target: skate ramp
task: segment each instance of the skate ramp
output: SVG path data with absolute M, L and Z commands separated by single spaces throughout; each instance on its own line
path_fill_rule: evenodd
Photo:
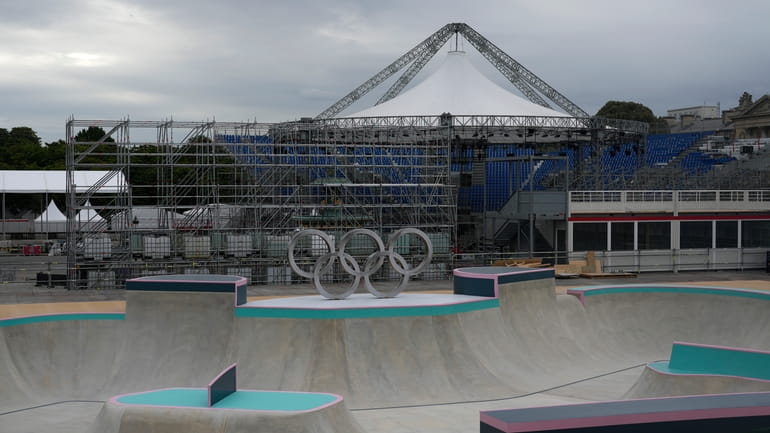
M 105 401 L 116 395 L 162 388 L 202 386 L 225 366 L 238 362 L 243 389 L 326 392 L 342 395 L 347 425 L 367 431 L 430 431 L 432 425 L 459 432 L 478 429 L 478 410 L 516 405 L 614 399 L 646 393 L 665 395 L 666 389 L 641 389 L 648 372 L 612 383 L 610 374 L 668 358 L 673 341 L 682 341 L 770 350 L 770 301 L 766 295 L 749 291 L 661 286 L 622 286 L 574 291 L 569 295 L 556 295 L 551 271 L 532 279 L 497 284 L 498 305 L 464 312 L 345 318 L 242 317 L 234 292 L 166 291 L 127 291 L 126 315 L 109 318 L 83 317 L 0 326 L 0 413 L 15 412 L 0 416 L 32 431 L 53 424 L 42 417 L 83 414 L 80 423 L 103 432 L 116 417 L 131 417 L 134 410 L 121 412 L 100 403 L 58 403 L 72 400 Z M 60 404 L 43 409 L 25 409 L 49 403 Z M 151 416 L 162 417 L 162 410 Z

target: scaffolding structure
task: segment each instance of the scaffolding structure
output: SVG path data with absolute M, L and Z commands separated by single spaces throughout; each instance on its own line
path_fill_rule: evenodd
M 309 120 L 276 124 L 252 122 L 201 122 L 68 119 L 67 126 L 67 278 L 70 288 L 121 287 L 127 278 L 172 273 L 215 273 L 247 276 L 254 284 L 265 283 L 283 285 L 298 282 L 288 266 L 287 247 L 292 234 L 301 228 L 317 228 L 338 237 L 354 228 L 370 228 L 386 240 L 389 233 L 406 226 L 419 228 L 428 234 L 433 243 L 434 261 L 422 278 L 446 278 L 455 236 L 456 204 L 450 177 L 450 128 L 435 127 L 410 130 L 401 128 L 353 128 Z M 113 173 L 87 188 L 75 185 L 72 172 L 99 169 Z M 306 256 L 305 265 L 311 267 L 314 260 L 328 250 L 310 237 L 302 252 Z M 362 264 L 374 248 L 367 239 L 356 239 L 349 248 Z M 420 261 L 420 244 L 409 239 L 399 248 L 409 260 Z M 116 173 L 123 173 L 126 184 L 105 194 L 98 189 Z M 95 141 L 76 141 L 78 132 L 93 127 L 101 128 L 106 134 Z M 344 281 L 347 277 L 339 269 L 323 277 L 331 281 Z M 87 209 L 95 216 L 93 221 L 76 221 L 74 216 Z M 385 280 L 397 278 L 385 265 L 376 277 Z

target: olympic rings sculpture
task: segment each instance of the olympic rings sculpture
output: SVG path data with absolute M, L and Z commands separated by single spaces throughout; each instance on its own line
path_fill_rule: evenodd
M 335 250 L 334 239 L 323 231 L 312 229 L 301 230 L 293 235 L 288 246 L 288 259 L 292 270 L 300 276 L 313 280 L 314 287 L 320 294 L 329 299 L 345 299 L 355 292 L 359 286 L 362 278 L 368 292 L 379 298 L 391 298 L 397 296 L 408 284 L 409 278 L 418 274 L 425 270 L 432 260 L 433 251 L 432 244 L 427 234 L 417 228 L 403 228 L 392 233 L 386 245 L 378 234 L 368 229 L 354 229 L 342 236 L 337 245 L 339 249 Z M 318 236 L 324 243 L 329 252 L 317 258 L 313 268 L 312 272 L 304 270 L 298 265 L 295 256 L 295 251 L 301 238 L 307 236 Z M 410 268 L 405 258 L 396 251 L 398 239 L 409 234 L 417 235 L 425 243 L 427 253 L 421 262 L 417 266 Z M 353 279 L 349 287 L 339 293 L 329 291 L 321 282 L 321 276 L 332 268 L 338 258 L 342 267 Z M 367 236 L 376 243 L 376 250 L 367 257 L 363 265 L 363 270 L 354 257 L 345 251 L 346 247 L 354 236 Z M 370 277 L 382 268 L 386 257 L 395 271 L 402 276 L 399 284 L 391 289 L 378 289 L 374 287 Z

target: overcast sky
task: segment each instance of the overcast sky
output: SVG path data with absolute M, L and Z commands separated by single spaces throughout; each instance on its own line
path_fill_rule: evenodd
M 169 0 L 0 0 L 0 128 L 29 125 L 47 142 L 63 138 L 66 118 L 160 120 L 172 117 L 177 120 L 284 121 L 317 114 L 448 22 L 465 22 L 592 115 L 608 100 L 640 101 L 661 116 L 670 108 L 721 103 L 722 109 L 733 107 L 744 90 L 757 97 L 770 92 L 770 0 L 705 1 L 667 0 L 623 1 L 614 0 L 516 1 L 437 1 L 241 0 L 237 1 Z M 483 60 L 467 42 L 465 48 L 479 65 Z M 496 70 L 481 68 L 492 76 Z

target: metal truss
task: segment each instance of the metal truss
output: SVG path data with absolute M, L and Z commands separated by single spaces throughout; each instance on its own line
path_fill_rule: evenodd
M 375 127 L 352 129 L 317 122 L 259 123 L 108 120 L 68 120 L 67 125 L 67 244 L 68 288 L 121 287 L 126 278 L 169 273 L 231 273 L 251 277 L 253 283 L 291 284 L 294 278 L 288 269 L 286 244 L 293 233 L 300 228 L 317 228 L 335 235 L 354 228 L 367 228 L 385 235 L 405 226 L 419 228 L 429 234 L 441 251 L 434 255 L 433 267 L 422 278 L 444 278 L 450 267 L 450 248 L 455 239 L 456 211 L 454 187 L 450 179 L 450 135 L 445 127 L 406 136 L 398 126 L 385 131 Z M 106 170 L 110 173 L 89 188 L 75 186 L 75 172 L 90 169 Z M 97 126 L 108 132 L 92 142 L 74 141 L 79 130 Z M 106 192 L 100 187 L 118 173 L 127 181 L 123 188 Z M 85 209 L 98 211 L 99 221 L 76 222 L 75 216 Z M 301 248 L 316 253 L 316 245 L 309 243 Z M 334 280 L 340 270 L 333 270 L 328 277 Z M 374 278 L 392 279 L 384 273 Z
M 328 118 L 333 117 L 375 88 L 381 83 L 400 70 L 405 66 L 416 59 L 422 57 L 426 51 L 430 51 L 434 47 L 443 45 L 451 36 L 455 30 L 455 25 L 448 24 L 443 27 L 386 67 L 328 108 L 315 117 L 318 118 Z
M 410 63 L 412 63 L 405 73 L 395 82 L 377 102 L 376 105 L 391 99 L 399 94 L 453 34 L 460 34 L 478 50 L 490 63 L 531 101 L 545 107 L 551 107 L 543 97 L 544 96 L 573 116 L 583 118 L 590 117 L 585 111 L 496 46 L 465 23 L 450 23 L 443 27 L 331 106 L 318 115 L 315 119 L 324 119 L 333 117 L 375 88 L 381 83 Z
M 388 90 L 374 105 L 378 105 L 389 100 L 398 95 L 430 60 L 446 42 L 446 39 L 433 39 L 419 57 L 414 61 L 412 63 L 407 70 Z
M 472 128 L 494 127 L 511 128 L 573 129 L 578 130 L 595 130 L 609 132 L 641 134 L 647 134 L 649 127 L 647 123 L 628 120 L 593 117 L 580 118 L 574 117 L 520 116 L 456 115 L 441 115 L 437 116 L 393 116 L 321 119 L 315 121 L 318 125 L 328 128 L 336 128 L 348 130 L 354 130 L 358 128 L 379 128 L 383 129 L 396 128 L 440 128 L 445 127 L 461 128 L 465 127 Z
M 578 117 L 590 117 L 587 113 L 555 89 L 515 60 L 493 43 L 482 36 L 468 25 L 464 24 L 459 24 L 459 32 L 492 63 L 499 70 L 506 69 L 510 70 L 513 76 L 523 80 L 567 112 L 572 115 Z M 538 102 L 530 98 L 533 102 L 538 103 Z M 512 81 L 514 85 L 517 82 Z

